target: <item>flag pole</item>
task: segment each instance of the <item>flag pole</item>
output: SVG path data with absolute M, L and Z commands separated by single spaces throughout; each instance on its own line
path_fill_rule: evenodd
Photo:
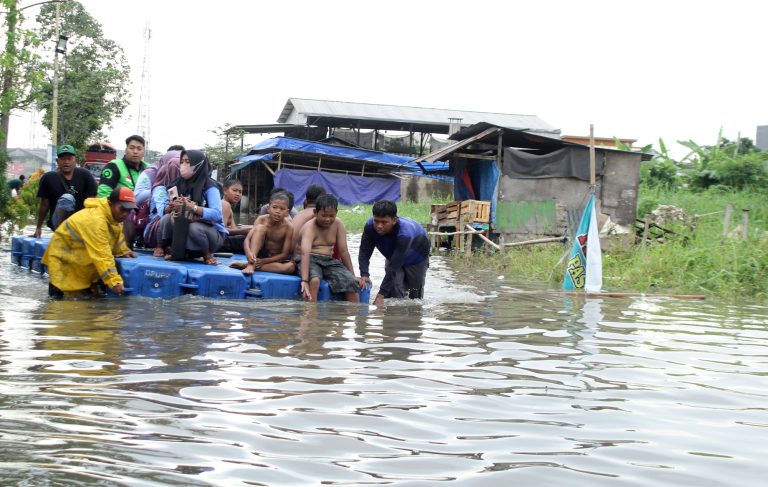
M 590 124 L 589 156 L 590 166 L 590 183 L 593 195 L 594 194 L 596 185 L 596 166 L 595 155 L 594 132 L 594 128 L 593 124 Z

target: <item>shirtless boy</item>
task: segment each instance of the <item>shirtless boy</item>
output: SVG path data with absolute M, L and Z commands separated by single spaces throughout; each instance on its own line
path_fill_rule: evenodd
M 244 248 L 244 241 L 253 226 L 238 226 L 235 222 L 232 206 L 238 204 L 241 198 L 243 189 L 242 184 L 238 179 L 229 179 L 223 184 L 222 213 L 224 224 L 229 233 L 225 240 L 220 252 L 231 252 L 242 253 Z
M 346 301 L 359 302 L 358 291 L 364 287 L 364 280 L 355 276 L 346 240 L 346 232 L 343 222 L 337 219 L 338 201 L 334 195 L 324 194 L 317 198 L 314 211 L 315 217 L 304 225 L 301 230 L 301 251 L 300 258 L 301 293 L 308 301 L 317 301 L 321 278 L 327 280 L 331 291 L 335 293 L 344 293 Z M 341 261 L 332 258 L 333 246 L 337 246 Z
M 287 193 L 276 193 L 271 196 L 267 215 L 263 215 L 257 218 L 244 243 L 244 249 L 247 259 L 247 263 L 243 269 L 243 273 L 247 275 L 253 274 L 257 270 L 276 273 L 291 274 L 295 271 L 294 263 L 289 260 L 293 231 L 292 225 L 287 220 L 291 207 L 291 199 Z M 231 267 L 241 268 L 243 262 L 232 262 Z
M 314 217 L 314 213 L 315 203 L 318 197 L 325 193 L 325 190 L 322 186 L 315 184 L 308 186 L 305 194 L 304 209 L 302 210 L 294 217 L 292 222 L 294 230 L 291 249 L 294 255 L 297 256 L 301 254 L 300 243 L 300 232 L 303 225 Z

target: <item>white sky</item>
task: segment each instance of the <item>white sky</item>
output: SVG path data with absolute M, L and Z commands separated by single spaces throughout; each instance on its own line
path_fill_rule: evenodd
M 121 44 L 131 65 L 133 104 L 107 133 L 120 149 L 126 136 L 136 131 L 146 21 L 151 22 L 151 148 L 161 151 L 178 142 L 191 149 L 215 141 L 209 130 L 226 123 L 254 124 L 275 122 L 288 97 L 537 115 L 566 134 L 587 134 L 592 122 L 597 136 L 636 138 L 640 144 L 692 139 L 701 144 L 713 144 L 722 125 L 726 138 L 735 139 L 737 134 L 754 139 L 757 125 L 768 124 L 768 102 L 766 98 L 766 2 L 737 0 L 725 1 L 505 1 L 399 0 L 373 1 L 137 0 L 81 0 L 88 11 L 102 24 L 106 36 Z M 29 146 L 32 123 L 22 115 L 12 118 L 10 146 Z M 47 130 L 37 129 L 37 145 L 46 144 Z M 37 6 L 26 12 L 33 18 Z

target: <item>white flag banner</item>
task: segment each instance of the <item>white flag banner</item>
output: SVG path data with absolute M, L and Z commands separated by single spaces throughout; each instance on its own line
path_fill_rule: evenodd
M 602 260 L 597 220 L 593 194 L 593 199 L 591 211 L 588 235 L 588 242 L 586 254 L 586 276 L 585 291 L 592 293 L 597 293 L 601 291 L 602 285 Z

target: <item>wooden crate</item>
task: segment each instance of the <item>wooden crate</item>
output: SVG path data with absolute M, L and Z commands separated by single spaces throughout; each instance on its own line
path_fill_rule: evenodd
M 432 217 L 431 219 L 433 224 L 444 224 L 447 222 L 457 222 L 460 220 L 466 223 L 490 223 L 490 201 L 468 200 L 456 201 L 443 205 L 431 205 Z
M 460 201 L 460 208 L 459 212 L 463 221 L 471 223 L 490 223 L 490 201 L 468 200 Z

